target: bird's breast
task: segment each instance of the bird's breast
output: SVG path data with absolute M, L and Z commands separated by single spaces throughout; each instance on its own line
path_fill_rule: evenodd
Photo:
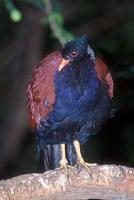
M 92 68 L 84 74 L 83 74 L 76 72 L 75 73 L 77 74 L 71 74 L 69 75 L 68 73 L 58 74 L 56 82 L 56 87 L 55 94 L 56 92 L 55 104 L 54 108 L 57 112 L 59 116 L 61 112 L 62 117 L 63 116 L 67 116 L 75 112 L 79 114 L 79 112 L 81 112 L 94 105 L 97 99 L 98 95 L 99 88 L 100 84 L 98 79 L 94 68 Z

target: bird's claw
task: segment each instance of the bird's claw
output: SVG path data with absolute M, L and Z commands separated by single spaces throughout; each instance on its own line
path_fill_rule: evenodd
M 89 173 L 91 173 L 90 168 L 90 167 L 98 165 L 95 163 L 88 163 L 84 161 L 80 162 L 82 161 L 78 161 L 76 166 L 79 174 L 82 168 L 83 167 L 87 169 Z
M 56 170 L 66 169 L 64 170 L 67 170 L 75 168 L 67 163 L 69 162 L 65 159 L 61 159 L 63 160 L 60 160 L 60 167 L 56 168 Z

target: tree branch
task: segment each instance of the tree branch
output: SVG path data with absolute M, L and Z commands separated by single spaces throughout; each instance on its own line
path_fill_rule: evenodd
M 0 181 L 0 199 L 3 200 L 17 200 L 15 199 L 24 200 L 31 200 L 56 199 L 62 200 L 68 199 L 72 200 L 77 199 L 102 199 L 107 200 L 105 199 L 112 200 L 134 200 L 134 169 L 129 167 L 113 165 L 97 165 L 90 168 L 90 174 L 87 169 L 83 168 L 79 173 L 75 168 L 68 171 L 64 170 L 55 170 L 46 172 L 42 174 L 34 174 L 22 175 L 11 179 L 5 180 Z
M 64 46 L 65 43 L 70 40 L 74 38 L 74 36 L 68 31 L 64 28 L 63 21 L 64 21 L 63 17 L 60 12 L 57 11 L 53 9 L 52 2 L 51 0 L 44 0 L 45 7 L 45 11 L 48 17 L 48 21 L 51 29 L 54 35 L 62 46 Z

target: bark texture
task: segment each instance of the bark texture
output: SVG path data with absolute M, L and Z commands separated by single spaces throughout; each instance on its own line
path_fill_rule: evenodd
M 90 172 L 84 168 L 78 173 L 78 171 L 76 168 L 67 170 L 62 169 L 59 170 L 49 171 L 42 174 L 31 174 L 23 175 L 6 180 L 0 181 L 0 200 L 39 200 L 50 199 L 63 200 L 68 199 L 72 200 L 77 199 L 87 199 L 120 200 L 134 200 L 134 169 L 129 167 L 112 165 L 98 165 L 91 167 Z

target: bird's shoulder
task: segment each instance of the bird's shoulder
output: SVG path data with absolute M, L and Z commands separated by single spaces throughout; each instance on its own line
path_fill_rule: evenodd
M 33 73 L 32 78 L 28 84 L 27 91 L 27 100 L 29 108 L 30 125 L 32 128 L 32 129 L 36 128 L 39 123 L 41 118 L 44 116 L 45 116 L 51 111 L 55 100 L 54 81 L 55 72 L 57 71 L 62 58 L 60 52 L 55 52 L 51 54 L 50 54 L 43 59 L 38 65 L 35 69 Z
M 96 59 L 95 67 L 98 79 L 101 81 L 107 82 L 106 83 L 108 86 L 108 92 L 111 99 L 113 96 L 114 88 L 114 84 L 112 76 L 106 64 L 98 57 Z

